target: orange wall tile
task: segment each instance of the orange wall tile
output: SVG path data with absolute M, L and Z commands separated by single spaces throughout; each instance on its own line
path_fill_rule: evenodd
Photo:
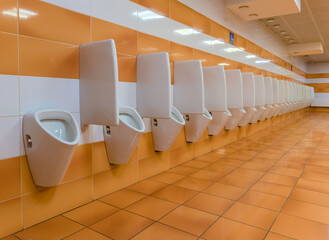
M 16 157 L 18 158 L 5 159 L 0 161 L 0 202 L 8 199 L 16 197 L 21 195 L 21 186 L 20 161 L 20 157 Z
M 118 63 L 119 81 L 124 82 L 136 82 L 137 66 L 137 57 L 135 56 L 126 55 L 122 54 L 117 54 Z
M 193 27 L 193 15 L 194 11 L 190 8 L 183 4 L 177 0 L 169 0 L 170 12 L 170 18 L 176 21 L 191 27 Z
M 308 86 L 314 87 L 315 94 L 316 93 L 328 93 L 329 91 L 329 83 L 316 83 L 314 84 L 308 84 Z
M 140 177 L 139 177 L 141 180 L 150 177 L 167 170 L 170 168 L 170 154 L 167 150 L 167 152 L 159 152 L 154 155 L 151 157 L 145 158 L 140 160 L 139 163 Z
M 0 74 L 4 74 L 17 75 L 18 73 L 18 39 L 16 35 L 9 34 L 3 33 L 0 32 L 0 50 L 1 54 L 0 59 Z
M 162 39 L 146 34 L 142 33 L 138 33 L 138 54 L 144 54 L 160 52 L 168 52 L 169 54 L 170 48 L 170 41 Z
M 211 33 L 212 21 L 208 18 L 201 14 L 195 11 L 193 12 L 194 14 L 193 25 L 195 29 L 199 31 L 205 33 L 203 34 L 211 35 Z
M 50 77 L 65 78 L 79 78 L 78 67 L 79 48 L 76 46 L 54 42 L 50 41 L 27 37 L 22 37 L 22 35 L 19 39 L 19 53 L 20 63 L 19 70 L 21 75 L 34 76 Z
M 138 0 L 138 4 L 139 4 L 156 12 L 167 17 L 169 17 L 169 0 L 155 0 L 157 1 L 151 0 Z
M 3 202 L 0 203 L 0 233 L 0 238 L 8 235 L 22 229 L 21 207 L 21 206 L 21 197 L 13 199 Z
M 170 52 L 169 54 L 170 58 L 170 62 L 182 61 L 191 60 L 193 59 L 193 48 L 187 47 L 180 44 L 174 43 L 175 42 L 170 42 Z
M 85 43 L 90 41 L 90 17 L 60 7 L 36 0 L 19 0 L 19 8 L 34 12 L 36 15 L 25 18 L 19 18 L 19 33 L 23 35 L 67 43 L 74 44 L 78 44 Z
M 19 17 L 6 14 L 4 13 L 8 11 L 12 12 L 12 11 L 17 13 L 17 0 L 6 0 L 0 2 L 0 12 L 3 14 L 0 14 L 0 31 L 2 31 L 12 33 L 17 33 L 18 23 L 18 18 Z

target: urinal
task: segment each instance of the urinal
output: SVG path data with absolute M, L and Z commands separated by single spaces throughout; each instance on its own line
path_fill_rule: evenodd
M 213 136 L 218 135 L 225 126 L 228 121 L 232 115 L 227 108 L 227 92 L 225 71 L 223 66 L 209 66 L 207 67 L 203 67 L 204 86 L 204 90 L 205 106 L 209 111 L 213 119 L 210 123 L 208 127 L 208 135 Z
M 239 123 L 246 112 L 243 108 L 243 85 L 242 80 L 241 71 L 237 69 L 233 69 L 235 70 L 225 70 L 226 81 L 227 85 L 227 102 L 228 108 L 232 115 L 231 117 L 226 124 L 225 127 L 226 130 L 233 130 Z
M 250 123 L 254 123 L 258 122 L 266 109 L 264 106 L 265 104 L 265 88 L 264 77 L 261 75 L 254 75 L 255 83 L 255 107 L 257 111 L 252 118 L 251 117 Z
M 273 91 L 272 78 L 270 77 L 264 77 L 265 91 L 265 107 L 266 109 L 263 113 L 260 119 L 261 120 L 263 121 L 264 120 L 267 118 L 271 118 L 275 109 L 273 106 Z
M 210 112 L 212 116 L 213 119 L 208 126 L 208 135 L 213 136 L 218 135 L 225 126 L 229 120 L 232 116 L 231 112 L 227 109 L 227 110 L 223 112 L 219 112 L 215 111 L 216 112 Z
M 60 110 L 51 110 L 41 110 L 27 113 L 23 119 L 23 133 L 24 145 L 30 170 L 35 184 L 42 187 L 49 187 L 57 185 L 61 182 L 66 172 L 80 138 L 80 130 L 77 123 L 71 113 Z
M 187 115 L 189 114 L 184 114 L 185 120 L 185 134 L 186 142 L 196 142 L 201 136 L 208 126 L 212 118 L 211 114 L 208 112 L 206 108 L 204 108 L 204 113 L 202 114 L 195 114 Z
M 238 125 L 241 126 L 246 126 L 257 112 L 257 110 L 255 107 L 255 81 L 253 73 L 242 73 L 241 76 L 242 76 L 243 88 L 243 108 L 245 109 L 246 113 L 241 119 Z
M 185 124 L 185 121 L 182 115 L 174 106 L 171 106 L 171 114 L 169 119 L 152 119 L 152 126 L 151 124 L 152 132 L 154 149 L 157 151 L 168 151 L 171 146 L 172 145 L 179 134 L 182 128 Z
M 122 107 L 119 107 L 119 126 L 104 126 L 103 128 L 104 138 L 108 159 L 111 164 L 125 164 L 129 161 L 130 157 L 134 151 L 142 135 L 145 131 L 145 126 L 143 120 L 134 108 L 126 106 Z

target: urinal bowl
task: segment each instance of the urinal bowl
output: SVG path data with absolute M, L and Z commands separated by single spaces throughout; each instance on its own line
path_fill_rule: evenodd
M 244 108 L 246 112 L 246 114 L 244 114 L 244 115 L 241 119 L 239 123 L 239 126 L 246 126 L 250 122 L 253 117 L 257 112 L 257 109 L 255 108 L 249 107 L 245 107 L 247 108 Z
M 278 104 L 273 104 L 274 110 L 273 111 L 273 115 L 272 113 L 273 117 L 274 117 L 278 116 L 281 109 L 280 105 Z
M 57 185 L 61 182 L 71 161 L 72 157 L 80 139 L 80 130 L 77 123 L 71 113 L 60 110 L 42 110 L 38 111 L 32 112 L 26 114 L 23 119 L 23 140 L 29 166 L 35 185 L 43 187 L 49 187 Z
M 208 135 L 212 136 L 217 135 L 218 135 L 225 126 L 228 121 L 231 117 L 232 115 L 229 110 L 225 110 L 227 111 L 217 111 L 211 112 L 213 120 L 210 123 L 208 127 Z
M 233 130 L 238 124 L 242 118 L 246 113 L 246 111 L 242 108 L 230 108 L 229 111 L 231 112 L 232 116 L 229 120 L 225 126 L 225 129 L 228 130 Z
M 173 106 L 171 108 L 171 117 L 168 119 L 152 119 L 152 126 L 151 124 L 152 131 L 153 143 L 155 151 L 165 151 L 169 150 L 169 149 L 174 142 L 180 132 L 182 128 L 185 124 L 185 121 L 183 117 L 179 111 Z
M 260 118 L 260 121 L 264 121 L 265 119 L 270 117 L 271 112 L 273 108 L 274 107 L 270 105 L 266 105 L 265 107 L 266 109 L 263 113 Z
M 108 161 L 112 164 L 126 164 L 129 160 L 135 149 L 142 135 L 145 131 L 145 126 L 143 120 L 135 109 L 130 107 L 119 107 L 119 126 L 104 126 L 103 129 L 105 145 L 108 158 Z
M 256 106 L 256 109 L 257 111 L 253 116 L 250 121 L 250 123 L 254 123 L 258 122 L 258 119 L 259 121 L 263 113 L 266 109 L 264 106 Z
M 195 114 L 191 115 L 187 114 L 184 114 L 185 120 L 185 134 L 186 142 L 194 142 L 198 141 L 201 136 L 204 132 L 210 123 L 212 119 L 212 117 L 209 112 L 205 109 L 203 114 Z

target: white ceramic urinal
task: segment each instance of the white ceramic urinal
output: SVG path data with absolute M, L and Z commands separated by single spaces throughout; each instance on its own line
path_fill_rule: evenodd
M 173 100 L 174 104 L 180 112 L 184 114 L 185 120 L 185 136 L 187 142 L 195 142 L 199 139 L 206 129 L 212 119 L 212 117 L 205 107 L 204 104 L 204 85 L 202 65 L 200 60 L 193 60 L 191 61 L 183 61 L 174 63 L 174 78 L 173 95 L 174 99 Z
M 262 115 L 266 109 L 265 106 L 265 90 L 264 77 L 261 75 L 256 75 L 254 76 L 255 82 L 255 107 L 257 110 L 257 111 L 251 119 L 250 121 L 251 123 L 255 123 L 259 121 Z
M 242 118 L 240 122 L 239 121 L 239 126 L 246 126 L 257 112 L 257 110 L 255 107 L 255 81 L 253 73 L 242 73 L 243 89 L 243 108 L 245 109 L 246 113 Z
M 30 170 L 35 184 L 42 187 L 51 187 L 59 184 L 64 176 L 70 163 L 76 147 L 80 139 L 80 130 L 77 123 L 71 113 L 60 110 L 41 110 L 39 111 L 31 112 L 26 114 L 23 119 L 23 136 L 25 149 Z
M 190 115 L 184 114 L 186 123 L 185 124 L 185 132 L 186 142 L 196 142 L 201 136 L 205 130 L 208 126 L 212 119 L 212 117 L 210 113 L 204 107 L 204 112 L 202 115 L 198 114 L 194 114 Z
M 284 110 L 286 106 L 284 102 L 285 100 L 285 95 L 284 82 L 283 80 L 279 80 L 278 82 L 279 90 L 279 103 L 280 109 L 278 113 L 278 115 L 282 115 L 284 112 Z
M 176 139 L 181 130 L 185 124 L 185 121 L 182 115 L 174 106 L 171 106 L 171 115 L 169 119 L 152 119 L 152 124 L 151 124 L 153 140 L 154 149 L 157 151 L 165 151 L 169 150 L 169 149 Z M 158 139 L 155 142 L 154 139 Z
M 125 106 L 126 107 L 119 107 L 119 119 L 120 121 L 118 126 L 104 126 L 103 128 L 104 138 L 108 159 L 111 164 L 125 164 L 129 161 L 130 157 L 134 151 L 142 135 L 145 131 L 145 126 L 143 120 L 134 108 Z
M 89 124 L 103 125 L 104 133 L 105 145 L 109 162 L 115 164 L 123 164 L 128 162 L 137 145 L 140 138 L 145 129 L 144 123 L 137 111 L 130 107 L 119 107 L 118 94 L 118 66 L 116 49 L 114 40 L 109 40 L 88 43 L 80 45 L 80 81 L 79 85 L 80 91 L 80 103 L 81 125 L 83 128 Z
M 213 119 L 210 123 L 208 127 L 208 135 L 212 136 L 214 135 L 218 135 L 225 126 L 228 121 L 232 115 L 227 108 L 227 97 L 226 80 L 224 68 L 223 66 L 211 66 L 209 67 L 203 67 L 204 86 L 205 96 L 205 105 L 211 114 Z
M 279 85 L 278 80 L 277 78 L 273 78 L 272 80 L 273 90 L 273 106 L 274 108 L 272 116 L 274 117 L 278 116 L 279 113 L 281 109 L 279 98 L 280 98 L 279 93 Z
M 137 109 L 143 117 L 152 119 L 151 129 L 152 129 L 153 146 L 155 151 L 165 151 L 169 150 L 185 123 L 184 119 L 181 114 L 173 105 L 171 86 L 171 78 L 169 56 L 167 52 L 161 52 L 159 53 L 143 54 L 138 56 L 137 61 Z
M 235 69 L 233 70 L 225 70 L 226 81 L 227 87 L 227 102 L 228 108 L 232 115 L 232 117 L 230 118 L 225 126 L 226 131 L 227 130 L 233 130 L 239 123 L 242 118 L 246 113 L 246 112 L 243 108 L 243 86 L 241 72 L 240 70 Z
M 272 78 L 270 77 L 264 77 L 265 89 L 265 106 L 266 110 L 263 113 L 260 119 L 262 121 L 266 119 L 267 118 L 271 118 L 273 114 L 274 109 L 273 104 L 273 91 Z

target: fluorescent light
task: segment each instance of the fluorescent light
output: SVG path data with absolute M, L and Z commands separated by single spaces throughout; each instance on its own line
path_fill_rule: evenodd
M 224 42 L 219 40 L 207 40 L 203 41 L 205 44 L 210 45 L 215 45 L 224 44 Z
M 157 14 L 149 10 L 145 10 L 147 11 L 136 12 L 132 13 L 137 16 L 143 20 L 160 19 L 165 18 L 164 16 Z
M 187 28 L 185 29 L 180 29 L 173 31 L 175 32 L 182 35 L 192 35 L 193 33 L 195 34 L 199 34 L 200 32 L 191 28 Z
M 32 11 L 20 8 L 19 11 L 19 18 L 24 19 L 26 19 L 31 16 L 34 16 L 38 15 L 38 14 Z M 6 10 L 2 11 L 2 14 L 11 16 L 16 17 L 17 17 L 18 13 L 17 15 L 17 8 L 14 8 L 10 10 Z
M 220 63 L 217 65 L 222 66 L 229 66 L 231 64 L 225 63 Z
M 256 58 L 256 55 L 247 55 L 246 58 L 251 59 L 252 58 Z
M 237 52 L 244 51 L 244 48 L 240 48 L 232 47 L 230 48 L 223 49 L 225 50 L 223 51 L 230 52 Z
M 258 60 L 254 62 L 257 64 L 264 63 L 268 63 L 271 61 L 269 60 Z

